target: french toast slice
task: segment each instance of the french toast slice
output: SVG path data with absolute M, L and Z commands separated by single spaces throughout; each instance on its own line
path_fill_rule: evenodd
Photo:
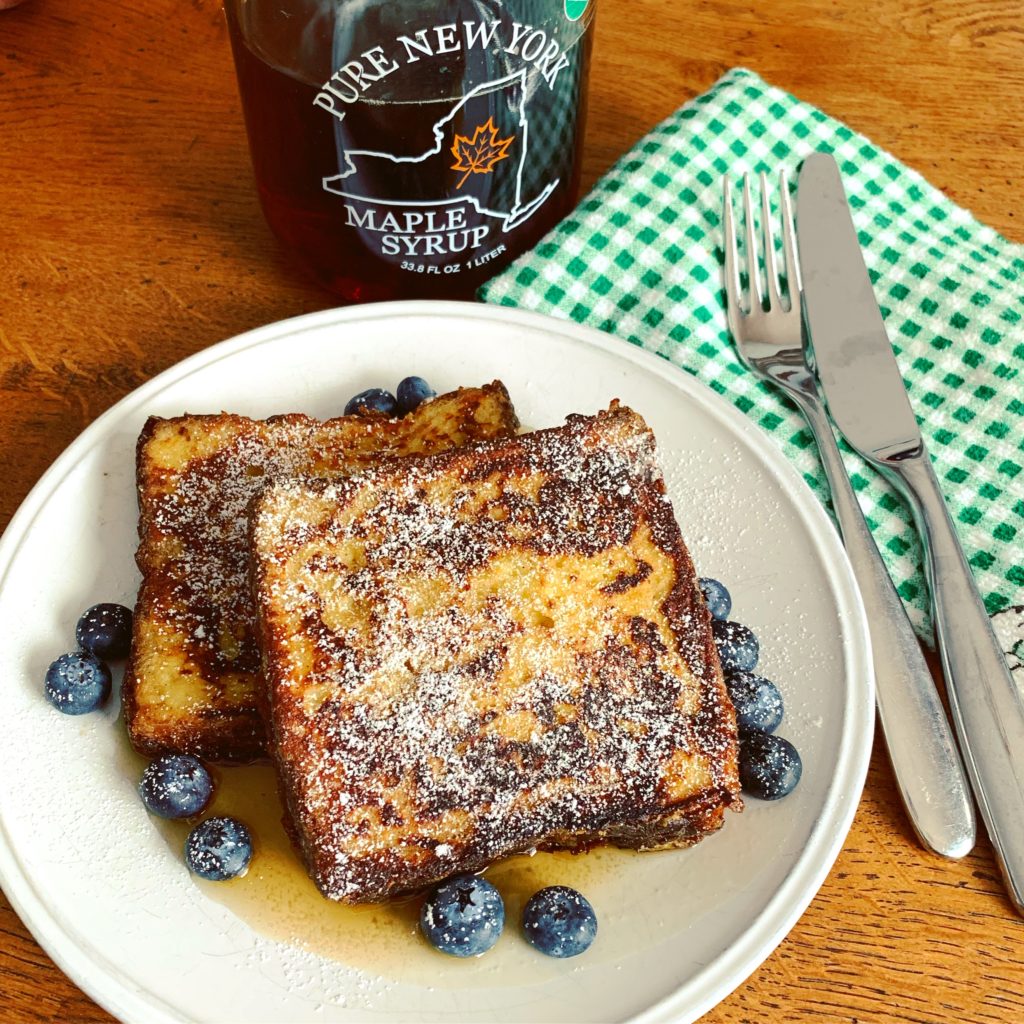
M 653 434 L 639 415 L 616 403 L 594 417 L 571 416 L 564 426 L 377 467 L 347 480 L 281 481 L 266 487 L 251 512 L 253 586 L 260 623 L 270 738 L 290 825 L 311 876 L 326 897 L 350 903 L 379 901 L 532 848 L 584 848 L 601 842 L 642 849 L 690 845 L 721 826 L 726 805 L 739 805 L 736 726 L 711 631 L 711 621 L 658 468 Z
M 225 413 L 148 419 L 138 441 L 137 458 L 140 545 L 135 558 L 143 576 L 135 613 L 133 642 L 122 691 L 123 713 L 133 747 L 149 756 L 168 751 L 190 752 L 215 761 L 247 762 L 265 755 L 265 732 L 257 704 L 260 657 L 255 615 L 249 584 L 248 507 L 265 482 L 281 475 L 350 473 L 380 457 L 434 452 L 473 441 L 514 433 L 519 423 L 504 385 L 496 382 L 481 388 L 466 388 L 429 400 L 404 417 L 344 416 L 322 422 L 300 414 L 258 420 Z

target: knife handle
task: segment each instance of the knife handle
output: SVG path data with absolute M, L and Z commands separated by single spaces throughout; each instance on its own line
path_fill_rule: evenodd
M 951 710 L 976 798 L 1014 905 L 1024 914 L 1024 702 L 998 642 L 953 525 L 927 453 L 922 444 L 919 454 L 904 460 L 878 464 L 909 499 L 923 542 L 937 638 Z
M 974 812 L 960 757 L 933 679 L 903 605 L 873 540 L 853 491 L 822 402 L 802 396 L 799 403 L 813 431 L 831 491 L 833 507 L 865 607 L 871 637 L 876 684 L 876 701 L 894 773 L 910 821 L 923 846 L 947 858 L 961 858 L 974 847 L 976 831 Z

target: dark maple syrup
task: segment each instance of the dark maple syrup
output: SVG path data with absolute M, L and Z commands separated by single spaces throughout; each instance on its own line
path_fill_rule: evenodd
M 599 938 L 586 954 L 586 964 L 615 962 L 635 949 L 636 936 L 629 930 L 610 925 L 611 910 L 618 917 L 630 892 L 645 885 L 652 860 L 662 860 L 672 854 L 643 854 L 601 846 L 585 854 L 545 853 L 510 858 L 487 870 L 487 876 L 501 892 L 506 908 L 506 929 L 498 944 L 486 956 L 466 961 L 440 955 L 428 945 L 417 928 L 422 896 L 388 903 L 349 907 L 325 899 L 308 877 L 283 827 L 274 771 L 270 765 L 215 768 L 217 786 L 214 801 L 206 813 L 231 815 L 246 823 L 254 838 L 254 856 L 245 877 L 217 883 L 192 878 L 207 898 L 223 905 L 259 935 L 393 981 L 433 987 L 479 987 L 494 984 L 499 974 L 501 985 L 542 981 L 567 969 L 564 962 L 550 960 L 533 950 L 517 932 L 524 902 L 537 890 L 555 884 L 572 886 L 587 895 L 599 913 Z M 152 819 L 178 858 L 192 823 Z M 129 771 L 146 763 L 131 754 Z
M 445 5 L 408 5 L 427 13 L 410 25 L 401 20 L 402 3 L 365 2 L 354 25 L 346 29 L 315 5 L 305 27 L 300 15 L 271 21 L 276 6 L 253 0 L 229 0 L 226 9 L 256 182 L 265 217 L 294 260 L 323 285 L 351 302 L 420 297 L 465 299 L 571 211 L 578 191 L 592 31 L 581 32 L 560 17 L 560 4 L 543 13 L 531 0 L 467 0 Z M 524 27 L 527 16 L 551 22 L 535 46 Z M 337 77 L 352 56 L 360 71 Z M 260 35 L 273 40 L 274 56 L 258 43 Z M 359 98 L 342 108 L 342 97 L 352 92 Z M 393 68 L 387 78 L 374 68 Z

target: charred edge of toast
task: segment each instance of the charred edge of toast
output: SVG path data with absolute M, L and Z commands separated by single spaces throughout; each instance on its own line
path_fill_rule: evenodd
M 145 451 L 158 427 L 166 423 L 192 424 L 206 422 L 217 425 L 227 419 L 240 423 L 317 423 L 325 427 L 347 422 L 363 422 L 371 427 L 377 423 L 395 422 L 407 417 L 390 417 L 383 413 L 375 411 L 344 415 L 321 420 L 303 413 L 283 413 L 261 418 L 223 411 L 216 413 L 185 413 L 175 417 L 148 416 L 136 443 L 136 481 L 140 483 L 144 466 Z M 468 391 L 480 392 L 484 397 L 496 397 L 500 399 L 503 412 L 502 428 L 512 434 L 521 426 L 507 389 L 501 380 L 497 379 L 489 383 L 475 387 L 461 387 L 434 397 L 431 402 L 451 400 Z M 425 404 L 405 415 L 410 417 L 427 408 Z
M 141 542 L 135 553 L 136 564 L 144 574 L 133 611 L 133 630 L 129 653 L 121 688 L 121 709 L 132 746 L 139 752 L 148 756 L 158 753 L 143 742 L 143 738 L 132 734 L 132 725 L 138 714 L 137 690 L 138 653 L 140 628 L 138 622 L 146 607 L 144 597 L 145 573 L 140 561 Z M 137 439 L 135 450 L 135 469 L 136 495 L 139 512 L 137 531 L 140 541 L 144 538 L 148 527 L 143 496 L 145 469 L 145 452 L 162 417 L 150 415 L 147 419 Z
M 121 689 L 122 712 L 131 744 L 138 753 L 151 757 L 174 752 L 191 753 L 213 761 L 245 763 L 267 758 L 267 734 L 264 717 L 257 708 L 235 708 L 202 716 L 186 715 L 172 727 L 154 735 L 138 726 L 140 709 L 137 695 L 141 622 L 151 604 L 152 584 L 148 577 L 146 539 L 152 525 L 144 496 L 147 479 L 147 451 L 158 429 L 168 423 L 191 424 L 203 423 L 220 424 L 227 418 L 240 424 L 259 422 L 250 417 L 223 412 L 208 414 L 185 414 L 175 417 L 148 416 L 135 446 L 136 492 L 139 509 L 138 534 L 140 541 L 135 557 L 142 579 L 134 610 L 132 643 Z M 480 406 L 487 399 L 496 399 L 502 417 L 496 429 L 513 436 L 521 425 L 505 385 L 499 379 L 477 387 L 459 388 L 438 396 L 433 401 L 453 399 L 468 391 L 481 393 Z M 301 413 L 279 414 L 265 418 L 268 423 L 305 423 L 320 422 L 325 429 L 342 422 L 363 421 L 370 427 L 379 422 L 392 422 L 396 419 L 377 412 L 343 416 L 320 421 Z M 399 462 L 403 456 L 389 456 Z
M 694 731 L 703 749 L 728 750 L 732 754 L 720 767 L 722 775 L 719 796 L 724 805 L 733 805 L 734 810 L 742 810 L 737 755 L 738 732 L 734 709 L 726 687 L 712 628 L 712 619 L 699 585 L 696 569 L 684 542 L 670 501 L 650 502 L 648 517 L 657 545 L 671 554 L 676 567 L 675 584 L 661 606 L 680 650 L 692 643 L 697 634 L 702 639 L 698 670 L 692 663 L 689 667 L 705 686 L 702 702 L 694 722 Z M 654 483 L 659 496 L 666 496 L 665 482 L 661 478 Z M 684 634 L 682 623 L 691 623 L 691 628 Z
M 246 763 L 266 758 L 266 734 L 262 717 L 253 709 L 234 709 L 198 717 L 193 714 L 184 716 L 171 727 L 161 729 L 158 736 L 139 728 L 138 680 L 141 624 L 152 604 L 153 585 L 149 575 L 151 571 L 146 562 L 146 539 L 152 527 L 150 513 L 144 498 L 147 481 L 147 450 L 160 426 L 167 423 L 223 422 L 225 415 L 244 423 L 248 418 L 231 414 L 187 414 L 170 418 L 148 416 L 137 440 L 135 454 L 137 499 L 139 508 L 138 531 L 140 542 L 134 558 L 142 576 L 133 614 L 133 636 L 121 689 L 122 713 L 131 746 L 141 755 L 153 757 L 168 753 L 190 753 L 208 760 L 236 763 Z
M 211 762 L 235 765 L 243 765 L 268 759 L 263 721 L 259 713 L 244 709 L 236 709 L 229 712 L 198 718 L 203 724 L 201 732 L 197 731 L 197 719 L 190 718 L 178 729 L 169 729 L 162 732 L 159 739 L 132 727 L 125 712 L 129 740 L 135 752 L 148 757 L 156 757 L 170 753 L 187 753 Z
M 649 852 L 689 848 L 715 833 L 724 825 L 725 809 L 742 810 L 742 804 L 730 803 L 728 794 L 717 788 L 701 791 L 666 811 L 660 820 L 636 825 L 624 823 L 619 826 L 585 834 L 552 832 L 542 840 L 521 844 L 495 855 L 460 856 L 454 870 L 451 858 L 442 859 L 432 852 L 418 869 L 416 880 L 409 884 L 341 900 L 324 886 L 321 878 L 310 869 L 306 848 L 286 799 L 286 791 L 279 781 L 279 793 L 284 809 L 282 824 L 297 853 L 306 865 L 312 880 L 325 898 L 353 905 L 387 902 L 423 893 L 453 875 L 477 873 L 500 861 L 537 850 L 544 852 L 565 851 L 582 855 L 599 846 L 608 845 L 622 849 Z M 398 855 L 393 855 L 394 865 L 390 864 L 385 856 L 380 873 L 386 877 L 392 868 L 404 873 L 405 866 Z
M 611 806 L 569 832 L 552 832 L 506 849 L 460 848 L 455 868 L 450 858 L 443 860 L 432 854 L 417 868 L 412 884 L 388 888 L 388 875 L 408 873 L 397 854 L 383 857 L 376 886 L 368 885 L 350 902 L 374 902 L 423 889 L 454 873 L 480 870 L 495 861 L 533 848 L 582 850 L 604 842 L 631 849 L 658 849 L 689 846 L 722 827 L 725 807 L 741 810 L 737 764 L 737 734 L 734 711 L 726 689 L 711 628 L 711 617 L 699 589 L 694 565 L 682 540 L 662 479 L 655 478 L 638 502 L 637 522 L 647 521 L 656 543 L 675 564 L 675 584 L 661 605 L 680 651 L 692 650 L 695 635 L 700 636 L 698 657 L 686 661 L 701 685 L 701 705 L 693 723 L 694 735 L 704 750 L 725 752 L 712 766 L 716 785 L 673 803 L 651 808 Z M 477 443 L 434 455 L 416 457 L 416 466 L 425 475 L 463 468 L 461 479 L 470 480 L 523 468 L 522 437 Z M 294 762 L 275 757 L 287 825 L 311 876 L 326 897 L 338 899 L 330 884 L 331 851 L 319 850 L 304 831 L 297 786 L 302 774 Z M 385 459 L 357 479 L 337 481 L 317 479 L 282 481 L 265 488 L 250 519 L 250 530 L 255 532 L 259 510 L 273 486 L 304 488 L 321 493 L 334 486 L 339 508 L 344 506 L 367 480 L 384 484 L 397 468 L 397 459 Z M 288 743 L 287 728 L 273 712 L 274 653 L 268 641 L 268 628 L 257 600 L 264 668 L 266 720 L 275 752 Z M 637 413 L 615 402 L 597 417 L 570 416 L 563 427 L 555 427 L 535 434 L 555 434 L 575 425 L 597 430 L 614 422 L 638 421 L 649 435 L 649 429 Z M 251 563 L 252 587 L 257 595 L 266 581 L 257 559 Z M 330 519 L 306 535 L 307 540 L 330 527 Z M 477 474 L 472 471 L 479 456 L 485 456 Z

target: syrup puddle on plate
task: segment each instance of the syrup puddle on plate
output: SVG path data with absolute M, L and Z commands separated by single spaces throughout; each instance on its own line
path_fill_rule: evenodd
M 205 815 L 230 815 L 247 824 L 254 839 L 254 855 L 246 876 L 226 882 L 193 881 L 208 898 L 224 906 L 262 936 L 395 981 L 441 988 L 539 983 L 568 969 L 568 962 L 550 959 L 532 949 L 518 931 L 522 908 L 531 894 L 548 885 L 569 885 L 587 895 L 598 913 L 599 933 L 594 945 L 574 964 L 610 963 L 637 949 L 637 935 L 622 927 L 621 905 L 635 885 L 648 885 L 652 863 L 672 854 L 645 854 L 603 846 L 584 854 L 561 852 L 512 857 L 485 872 L 505 901 L 506 923 L 502 938 L 486 956 L 465 960 L 444 956 L 429 946 L 417 928 L 422 895 L 389 904 L 346 906 L 324 899 L 307 875 L 283 827 L 275 773 L 271 765 L 257 765 L 215 768 L 216 790 L 213 803 Z M 153 819 L 178 858 L 192 823 Z M 137 757 L 139 775 L 145 761 Z

